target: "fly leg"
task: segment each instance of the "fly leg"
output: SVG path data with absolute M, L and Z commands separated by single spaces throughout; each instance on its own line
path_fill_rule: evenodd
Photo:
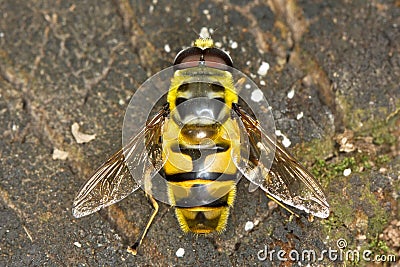
M 146 227 L 145 227 L 137 240 L 132 246 L 128 247 L 127 251 L 132 254 L 135 255 L 137 254 L 138 247 L 140 246 L 150 227 L 155 217 L 158 212 L 159 208 L 159 206 L 157 202 L 152 196 L 148 195 L 148 197 L 154 209 L 154 210 L 147 223 Z
M 272 200 L 277 204 L 286 210 L 290 213 L 291 213 L 291 218 L 293 215 L 296 216 L 298 219 L 300 216 L 290 209 L 283 204 L 272 196 L 268 194 L 265 195 Z

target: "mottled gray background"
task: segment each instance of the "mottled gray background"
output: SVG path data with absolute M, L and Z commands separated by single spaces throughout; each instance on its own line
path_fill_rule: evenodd
M 165 1 L 42 1 L 0 0 L 0 178 L 0 266 L 165 266 L 170 265 L 223 266 L 276 265 L 291 266 L 294 262 L 259 261 L 256 254 L 267 245 L 269 249 L 295 250 L 313 249 L 318 253 L 327 248 L 337 249 L 336 242 L 341 237 L 347 241 L 346 249 L 371 250 L 377 255 L 399 255 L 400 239 L 399 207 L 400 65 L 400 1 L 279 1 L 197 1 L 192 3 Z M 81 219 L 75 219 L 71 214 L 72 201 L 79 188 L 98 165 L 120 147 L 123 116 L 131 95 L 142 82 L 153 74 L 170 65 L 176 53 L 195 39 L 202 26 L 215 29 L 213 36 L 231 55 L 237 68 L 250 75 L 265 93 L 274 113 L 277 128 L 291 140 L 290 150 L 316 175 L 326 192 L 333 211 L 328 219 L 309 222 L 305 214 L 290 221 L 289 213 L 270 202 L 262 192 L 247 193 L 248 182 L 242 180 L 226 233 L 206 238 L 182 234 L 171 208 L 161 205 L 160 211 L 136 258 L 126 252 L 126 246 L 133 242 L 151 213 L 151 208 L 142 192 L 137 192 L 121 203 L 103 211 Z M 71 133 L 71 124 L 78 122 L 83 133 L 96 134 L 95 140 L 85 144 L 77 144 Z M 266 77 L 258 77 L 257 71 L 263 60 L 271 67 Z M 68 152 L 67 160 L 52 160 L 54 148 Z M 326 259 L 313 265 L 342 265 L 343 261 Z M 243 230 L 247 221 L 259 222 L 250 233 Z M 179 248 L 185 248 L 183 259 L 174 255 Z M 353 172 L 348 176 L 343 175 L 345 168 Z M 294 92 L 293 98 L 286 97 L 290 91 Z M 358 265 L 369 265 L 364 260 Z

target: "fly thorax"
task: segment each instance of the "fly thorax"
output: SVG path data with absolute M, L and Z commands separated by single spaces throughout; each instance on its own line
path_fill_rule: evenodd
M 230 114 L 230 110 L 228 106 L 224 103 L 222 98 L 196 97 L 197 98 L 188 99 L 181 97 L 176 100 L 176 108 L 171 111 L 171 116 L 174 121 L 178 124 L 183 126 L 186 125 L 201 125 L 205 126 L 215 124 L 217 123 L 222 124 L 228 119 Z

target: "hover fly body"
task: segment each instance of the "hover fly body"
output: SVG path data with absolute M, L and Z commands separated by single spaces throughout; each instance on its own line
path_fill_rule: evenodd
M 233 63 L 231 57 L 224 51 L 214 47 L 212 38 L 199 38 L 192 47 L 183 50 L 176 56 L 165 103 L 148 119 L 146 123 L 127 143 L 124 147 L 99 167 L 81 189 L 74 201 L 73 210 L 74 217 L 82 217 L 119 201 L 141 187 L 145 190 L 154 207 L 154 211 L 140 238 L 129 250 L 134 254 L 139 246 L 158 210 L 156 186 L 155 177 L 161 177 L 166 186 L 161 190 L 165 196 L 166 202 L 174 207 L 177 219 L 183 231 L 198 234 L 206 234 L 225 231 L 230 209 L 234 203 L 237 183 L 243 175 L 250 180 L 251 184 L 264 190 L 269 197 L 279 203 L 297 208 L 322 218 L 329 217 L 329 207 L 322 189 L 310 173 L 277 142 L 255 116 L 242 105 L 238 87 L 241 82 L 233 79 Z

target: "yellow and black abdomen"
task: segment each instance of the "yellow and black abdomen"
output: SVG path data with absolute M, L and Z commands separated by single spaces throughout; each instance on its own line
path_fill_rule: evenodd
M 163 156 L 166 160 L 164 167 L 165 178 L 169 182 L 168 189 L 170 203 L 175 207 L 177 217 L 183 232 L 193 232 L 197 234 L 207 234 L 215 231 L 220 232 L 225 229 L 230 208 L 234 203 L 237 177 L 237 169 L 232 160 L 232 156 L 238 156 L 240 146 L 237 125 L 233 120 L 229 119 L 222 123 L 214 122 L 203 124 L 187 124 L 180 127 L 174 120 L 169 119 L 164 126 L 163 141 Z

